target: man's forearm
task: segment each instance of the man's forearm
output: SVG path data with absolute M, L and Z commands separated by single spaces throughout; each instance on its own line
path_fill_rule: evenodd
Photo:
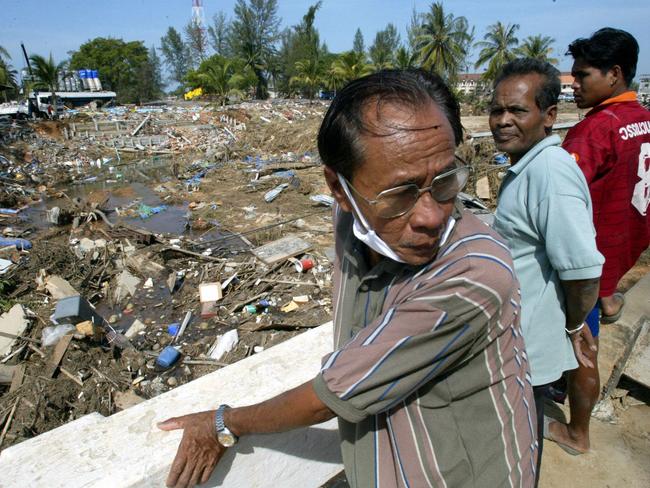
M 600 278 L 591 279 L 566 281 L 561 281 L 565 295 L 566 319 L 566 328 L 570 330 L 579 326 L 585 319 L 588 314 L 593 308 L 598 298 L 599 284 Z
M 229 430 L 239 436 L 244 435 L 287 431 L 296 428 L 320 423 L 332 418 L 336 415 L 322 402 L 313 389 L 312 380 L 293 389 L 261 403 L 249 406 L 229 409 L 224 412 L 224 421 Z

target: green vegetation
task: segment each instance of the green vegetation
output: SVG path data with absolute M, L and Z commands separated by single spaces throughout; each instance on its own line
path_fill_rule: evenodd
M 485 80 L 493 80 L 501 67 L 510 61 L 516 58 L 516 54 L 515 49 L 518 43 L 518 38 L 514 35 L 520 26 L 516 24 L 503 25 L 500 21 L 495 24 L 489 26 L 488 31 L 484 36 L 484 40 L 476 43 L 476 47 L 481 48 L 478 59 L 475 64 L 475 69 L 487 63 L 487 69 L 484 74 Z
M 530 36 L 525 39 L 522 45 L 515 50 L 516 55 L 522 57 L 527 57 L 537 59 L 548 62 L 552 64 L 558 64 L 558 59 L 549 56 L 553 53 L 553 49 L 552 45 L 556 40 L 548 36 L 536 35 L 534 36 Z
M 8 101 L 11 95 L 15 94 L 17 87 L 17 73 L 9 63 L 11 57 L 8 52 L 4 47 L 0 46 L 0 90 L 3 94 L 4 101 Z
M 58 80 L 58 74 L 64 68 L 64 63 L 57 64 L 53 59 L 51 53 L 48 59 L 36 54 L 30 56 L 30 60 L 35 81 L 34 87 L 37 88 L 48 89 L 51 93 L 51 104 L 54 109 L 53 116 L 56 116 L 57 98 L 55 93 Z
M 187 84 L 191 89 L 202 88 L 205 95 L 212 95 L 221 104 L 224 106 L 229 97 L 233 97 L 244 98 L 246 91 L 256 83 L 256 77 L 253 71 L 246 64 L 242 59 L 231 59 L 215 54 L 201 63 L 197 70 L 193 70 L 188 73 L 186 79 Z
M 142 41 L 125 42 L 121 39 L 107 38 L 100 37 L 86 42 L 76 51 L 72 52 L 69 64 L 70 69 L 82 69 L 90 67 L 99 71 L 99 75 L 103 88 L 115 91 L 119 102 L 124 103 L 142 102 L 159 97 L 162 90 L 162 83 L 160 79 L 160 62 L 157 54 L 153 57 Z
M 432 2 L 424 12 L 418 12 L 414 7 L 402 41 L 398 26 L 390 23 L 375 33 L 372 44 L 365 42 L 361 30 L 357 29 L 351 42 L 351 50 L 332 54 L 321 40 L 317 27 L 317 15 L 327 0 L 319 0 L 309 6 L 299 24 L 281 29 L 277 0 L 238 0 L 230 16 L 225 12 L 217 12 L 205 27 L 191 21 L 179 29 L 171 25 L 161 38 L 159 47 L 146 48 L 142 42 L 108 38 L 97 38 L 87 42 L 71 53 L 69 69 L 91 68 L 99 70 L 102 86 L 118 92 L 118 101 L 142 103 L 162 96 L 165 85 L 177 96 L 201 87 L 204 96 L 225 104 L 232 98 L 267 98 L 271 89 L 277 96 L 314 98 L 322 90 L 336 91 L 349 81 L 379 70 L 394 68 L 405 69 L 419 67 L 439 74 L 453 86 L 472 65 L 475 69 L 484 68 L 483 87 L 488 86 L 502 65 L 516 57 L 531 57 L 557 64 L 558 60 L 553 57 L 555 39 L 541 35 L 528 36 L 521 44 L 516 36 L 520 25 L 497 22 L 489 26 L 481 40 L 475 42 L 475 29 L 465 17 L 455 15 L 439 1 Z M 8 52 L 0 46 L 0 83 L 5 99 L 17 93 L 16 72 L 10 65 Z M 52 76 L 59 67 L 42 58 L 40 84 L 52 87 Z M 480 89 L 476 94 L 479 100 L 486 94 Z
M 421 24 L 415 28 L 416 36 L 416 47 L 419 54 L 419 63 L 425 69 L 438 73 L 449 81 L 454 81 L 458 72 L 465 62 L 473 37 L 473 27 L 470 31 L 468 22 L 465 17 L 456 17 L 450 13 L 445 13 L 442 3 L 435 3 L 431 4 L 430 11 L 423 15 Z

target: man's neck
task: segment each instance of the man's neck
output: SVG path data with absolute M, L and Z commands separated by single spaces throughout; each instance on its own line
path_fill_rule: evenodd
M 508 154 L 511 164 L 512 165 L 516 164 L 519 161 L 526 156 L 531 149 L 536 146 L 540 142 L 548 137 L 548 135 L 545 135 L 545 136 L 534 142 L 525 152 L 517 154 Z
M 366 248 L 366 256 L 371 269 L 372 268 L 378 264 L 384 257 L 385 256 L 383 256 L 367 246 L 365 246 Z
M 589 108 L 592 108 L 602 104 L 608 100 L 619 96 L 626 92 L 630 91 L 630 88 L 626 85 L 616 84 L 610 94 L 605 98 L 599 101 Z

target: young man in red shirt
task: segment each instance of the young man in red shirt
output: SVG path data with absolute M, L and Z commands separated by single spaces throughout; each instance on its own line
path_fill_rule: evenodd
M 568 425 L 557 422 L 547 422 L 546 436 L 571 454 L 580 454 L 589 450 L 589 423 L 591 412 L 598 398 L 600 388 L 597 361 L 597 342 L 599 322 L 612 324 L 620 317 L 624 303 L 623 295 L 616 292 L 618 281 L 635 263 L 642 252 L 649 247 L 650 238 L 650 113 L 637 102 L 636 93 L 628 88 L 635 75 L 639 49 L 637 41 L 627 32 L 611 28 L 602 28 L 587 39 L 578 39 L 569 45 L 568 53 L 575 59 L 572 70 L 575 101 L 579 108 L 592 108 L 581 122 L 569 130 L 563 144 L 564 148 L 573 155 L 586 177 L 592 198 L 597 247 L 606 258 L 600 282 L 599 303 L 589 317 L 582 333 L 585 352 L 590 356 L 593 367 L 589 368 L 582 365 L 569 373 L 568 384 L 571 418 Z

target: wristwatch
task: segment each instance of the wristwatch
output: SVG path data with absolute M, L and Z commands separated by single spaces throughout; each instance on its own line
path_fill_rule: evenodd
M 228 429 L 225 425 L 223 416 L 224 410 L 231 407 L 227 405 L 223 404 L 218 407 L 215 416 L 215 424 L 217 433 L 217 437 L 218 441 L 222 446 L 226 447 L 230 447 L 234 445 L 238 442 L 238 437 Z

